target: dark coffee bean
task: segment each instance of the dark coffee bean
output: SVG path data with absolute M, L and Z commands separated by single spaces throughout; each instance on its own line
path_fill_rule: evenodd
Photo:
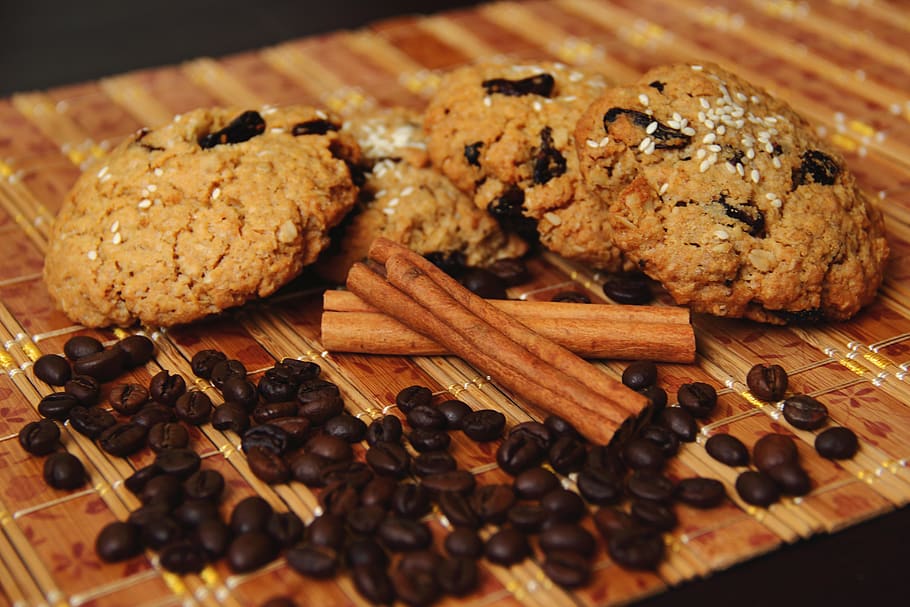
M 669 500 L 673 495 L 675 488 L 673 482 L 668 478 L 658 472 L 646 469 L 644 470 L 637 470 L 630 475 L 627 481 L 627 489 L 630 494 L 635 497 L 646 500 L 665 502 Z
M 296 513 L 288 511 L 286 512 L 275 512 L 270 518 L 266 526 L 266 533 L 274 539 L 281 548 L 288 548 L 299 542 L 303 535 L 305 527 L 304 523 Z
M 85 356 L 102 351 L 104 347 L 100 341 L 93 337 L 85 335 L 79 335 L 70 338 L 64 343 L 63 350 L 67 359 L 74 361 Z
M 124 486 L 134 495 L 139 496 L 146 484 L 153 478 L 162 474 L 160 470 L 152 463 L 137 470 L 124 480 Z
M 600 533 L 605 539 L 609 539 L 613 535 L 618 532 L 629 530 L 637 527 L 637 523 L 633 520 L 629 514 L 622 510 L 615 508 L 608 507 L 599 509 L 594 513 L 593 517 L 595 525 Z
M 220 517 L 217 504 L 211 500 L 203 499 L 187 499 L 173 510 L 172 515 L 176 520 L 189 529 L 196 529 L 206 521 L 211 520 L 220 520 Z
M 230 520 L 230 527 L 234 533 L 239 534 L 255 531 L 264 531 L 270 518 L 274 511 L 272 507 L 266 500 L 259 496 L 255 495 L 243 499 L 235 505 L 231 513 Z
M 150 429 L 154 424 L 176 421 L 177 418 L 173 408 L 156 402 L 151 402 L 142 407 L 138 412 L 131 417 L 131 421 L 136 424 Z
M 166 504 L 160 503 L 149 503 L 141 506 L 130 512 L 127 519 L 127 522 L 141 529 L 150 522 L 169 515 L 171 510 Z
M 79 406 L 79 400 L 74 396 L 64 392 L 57 392 L 46 395 L 42 398 L 38 405 L 38 412 L 44 417 L 60 421 L 66 421 L 69 417 L 70 412 L 74 407 Z
M 99 532 L 95 542 L 95 552 L 104 562 L 120 562 L 141 554 L 142 546 L 139 527 L 130 523 L 115 521 L 108 524 Z
M 280 402 L 269 402 L 261 403 L 255 406 L 251 413 L 253 420 L 256 424 L 265 424 L 275 419 L 281 418 L 294 417 L 297 415 L 298 407 L 296 401 L 284 401 Z
M 703 419 L 709 416 L 715 408 L 717 403 L 717 394 L 715 389 L 711 385 L 701 382 L 694 382 L 681 385 L 678 390 L 677 397 L 680 406 L 685 409 L 694 417 L 698 419 Z
M 232 378 L 246 378 L 247 370 L 245 366 L 241 361 L 234 359 L 226 359 L 214 364 L 209 378 L 211 382 L 217 389 L 222 390 L 226 382 Z
M 33 366 L 34 373 L 37 378 L 52 386 L 63 386 L 71 378 L 73 373 L 69 362 L 62 356 L 55 354 L 46 354 L 39 357 L 35 362 Z
M 189 434 L 184 426 L 178 422 L 161 422 L 151 427 L 148 432 L 147 438 L 148 446 L 156 453 L 169 449 L 180 448 L 186 447 L 189 443 Z
M 184 496 L 183 490 L 180 480 L 175 477 L 162 473 L 146 482 L 138 496 L 140 500 L 143 504 L 157 504 L 172 509 L 182 502 Z
M 678 451 L 680 443 L 679 437 L 668 428 L 658 425 L 650 425 L 641 430 L 641 437 L 654 443 L 660 448 L 665 457 L 669 458 L 675 455 Z
M 659 502 L 645 499 L 637 499 L 632 502 L 630 509 L 630 513 L 633 519 L 641 525 L 661 531 L 666 532 L 670 531 L 678 525 L 678 519 L 671 505 Z
M 765 472 L 769 469 L 782 463 L 797 462 L 799 457 L 796 444 L 790 436 L 779 434 L 768 434 L 759 439 L 753 447 L 753 461 L 758 469 Z
M 608 470 L 601 468 L 587 467 L 579 472 L 576 481 L 579 492 L 588 502 L 598 505 L 616 504 L 623 498 L 623 486 L 621 480 Z
M 640 390 L 648 386 L 656 384 L 658 371 L 656 364 L 650 361 L 635 361 L 627 366 L 622 373 L 622 383 L 634 390 Z
M 539 499 L 551 491 L 560 487 L 561 485 L 557 476 L 547 469 L 536 467 L 538 468 L 530 468 L 518 474 L 513 481 L 513 487 L 516 494 L 520 499 Z
M 585 468 L 599 468 L 619 478 L 624 476 L 627 471 L 627 466 L 623 463 L 620 452 L 620 443 L 608 445 L 593 445 L 588 451 Z
M 327 483 L 340 482 L 345 484 L 358 491 L 362 490 L 375 476 L 369 466 L 362 462 L 356 461 L 346 462 L 330 463 L 323 471 L 323 475 Z
M 569 436 L 584 441 L 584 439 L 571 422 L 557 415 L 551 415 L 546 416 L 543 423 L 549 431 L 553 438 L 558 438 L 562 436 Z
M 537 503 L 528 503 L 522 502 L 514 505 L 507 513 L 507 520 L 511 526 L 525 533 L 533 534 L 539 532 L 550 519 L 550 513 Z
M 457 469 L 457 462 L 447 451 L 430 451 L 420 453 L 412 460 L 412 466 L 414 474 L 421 477 L 434 474 L 451 471 Z
M 90 407 L 95 405 L 99 402 L 101 391 L 100 383 L 95 378 L 85 375 L 74 375 L 69 380 L 64 383 L 64 392 L 73 395 L 79 402 L 81 406 Z
M 273 419 L 268 422 L 269 425 L 279 428 L 285 431 L 288 437 L 288 449 L 293 449 L 302 445 L 310 436 L 311 423 L 305 418 L 301 417 L 283 417 Z
M 100 382 L 108 382 L 120 376 L 125 370 L 127 361 L 126 354 L 118 348 L 110 348 L 100 352 L 84 356 L 73 362 L 73 373 L 81 375 L 87 375 L 96 379 Z
M 537 440 L 525 433 L 512 433 L 506 439 L 502 441 L 497 449 L 496 456 L 497 463 L 502 470 L 511 475 L 518 475 L 529 469 L 536 468 L 543 460 L 546 454 L 544 446 Z
M 548 453 L 548 458 L 551 465 L 556 471 L 562 474 L 567 474 L 581 470 L 585 462 L 587 454 L 586 446 L 584 442 L 574 437 L 565 435 L 558 438 L 550 447 Z
M 229 402 L 238 405 L 248 412 L 251 412 L 257 404 L 259 399 L 259 393 L 255 385 L 245 377 L 230 377 L 223 384 L 221 390 L 225 402 Z M 294 400 L 296 393 L 296 387 L 288 398 L 283 400 L 290 401 Z
M 76 456 L 64 451 L 59 451 L 49 455 L 43 465 L 43 479 L 52 488 L 63 490 L 72 490 L 83 486 L 88 479 L 86 471 L 81 461 Z
M 508 287 L 520 285 L 529 281 L 531 277 L 527 264 L 521 258 L 504 258 L 495 261 L 485 268 L 495 275 Z
M 210 418 L 212 409 L 212 403 L 209 397 L 203 392 L 199 390 L 192 390 L 185 393 L 178 398 L 175 405 L 175 412 L 178 418 L 187 423 L 193 425 L 200 425 L 207 422 Z
M 142 541 L 145 547 L 155 550 L 159 550 L 169 544 L 185 537 L 185 529 L 177 523 L 174 519 L 166 516 L 150 521 L 142 527 L 141 535 Z
M 378 538 L 392 551 L 400 552 L 425 549 L 429 547 L 432 541 L 432 536 L 428 527 L 421 522 L 394 516 L 388 516 L 382 522 L 377 531 Z
M 241 441 L 242 450 L 247 454 L 253 448 L 262 448 L 270 451 L 276 454 L 281 455 L 287 451 L 290 443 L 290 437 L 285 430 L 277 426 L 268 423 L 255 426 L 244 432 Z
M 432 393 L 427 387 L 418 385 L 412 385 L 401 390 L 396 396 L 396 403 L 400 410 L 407 415 L 413 408 L 419 405 L 430 405 L 432 400 Z
M 508 512 L 515 503 L 516 499 L 515 493 L 510 485 L 500 484 L 492 484 L 478 487 L 469 498 L 470 505 L 484 523 L 502 524 L 506 519 Z
M 448 554 L 455 557 L 474 558 L 480 557 L 484 551 L 484 543 L 478 534 L 474 529 L 467 527 L 455 527 L 446 537 L 444 541 L 444 547 Z
M 530 546 L 526 537 L 523 533 L 515 529 L 507 527 L 499 530 L 491 535 L 487 540 L 485 546 L 485 557 L 494 563 L 505 566 L 510 566 L 525 560 L 530 554 Z
M 850 429 L 843 427 L 832 427 L 820 433 L 816 438 L 814 444 L 816 451 L 823 457 L 836 460 L 853 458 L 858 449 L 858 440 L 856 434 Z
M 589 296 L 579 291 L 569 290 L 567 291 L 561 291 L 555 294 L 551 297 L 550 301 L 555 302 L 585 304 L 590 304 L 591 300 Z
M 661 448 L 649 440 L 642 438 L 633 438 L 627 442 L 622 452 L 623 461 L 630 468 L 634 470 L 647 469 L 658 470 L 664 466 L 666 459 Z
M 109 395 L 109 402 L 114 410 L 123 415 L 133 415 L 143 406 L 148 402 L 150 396 L 148 391 L 143 385 L 132 383 L 114 385 Z
M 792 425 L 797 428 L 805 430 L 813 430 L 824 426 L 828 420 L 828 411 L 826 406 L 814 398 L 804 394 L 799 394 L 790 397 L 784 400 L 782 412 L 785 419 Z
M 535 421 L 526 421 L 518 424 L 511 428 L 508 434 L 509 437 L 516 435 L 521 435 L 536 441 L 545 449 L 549 448 L 556 436 L 553 432 L 546 424 Z
M 287 459 L 291 474 L 294 479 L 311 488 L 321 487 L 325 485 L 324 470 L 332 462 L 322 457 L 302 450 L 289 455 Z
M 567 522 L 574 522 L 579 520 L 584 516 L 587 511 L 584 502 L 580 496 L 572 491 L 562 488 L 557 488 L 544 495 L 540 500 L 540 504 L 550 515 L 552 519 Z
M 557 550 L 548 552 L 542 565 L 542 570 L 548 578 L 560 587 L 570 589 L 582 587 L 589 583 L 591 575 L 591 563 L 587 558 L 580 554 L 570 551 Z
M 735 485 L 738 494 L 747 503 L 763 507 L 767 507 L 779 499 L 779 490 L 776 484 L 772 478 L 763 472 L 751 470 L 748 470 L 741 473 L 737 478 Z
M 357 508 L 359 503 L 359 496 L 356 489 L 347 483 L 340 481 L 328 482 L 325 489 L 319 494 L 319 502 L 324 512 L 342 517 L 347 516 L 349 512 Z
M 807 494 L 811 489 L 811 481 L 806 471 L 796 462 L 786 462 L 769 468 L 766 473 L 772 478 L 779 488 L 782 494 L 794 496 L 801 496 Z
M 446 417 L 447 423 L 447 428 L 454 430 L 461 429 L 464 417 L 470 413 L 471 409 L 467 404 L 459 400 L 451 399 L 438 404 L 437 409 Z
M 149 394 L 152 399 L 159 403 L 169 406 L 174 406 L 177 401 L 186 391 L 186 383 L 182 376 L 176 374 L 172 374 L 167 370 L 162 370 L 153 376 L 150 382 L 149 389 Z
M 681 407 L 668 407 L 659 414 L 659 423 L 670 430 L 679 437 L 680 441 L 685 442 L 694 442 L 698 433 L 698 426 L 693 416 L 686 410 Z
M 131 422 L 129 423 L 119 423 L 112 426 L 103 431 L 98 437 L 98 444 L 106 452 L 116 456 L 125 457 L 138 451 L 144 447 L 147 433 L 147 429 L 137 424 Z
M 329 547 L 337 550 L 341 548 L 345 540 L 345 529 L 343 519 L 337 516 L 328 514 L 323 514 L 314 518 L 307 527 L 305 531 L 304 538 L 307 543 L 319 546 Z
M 349 443 L 356 443 L 360 442 L 365 438 L 367 430 L 367 426 L 365 422 L 358 418 L 347 413 L 342 413 L 331 418 L 326 421 L 323 430 L 327 435 L 339 438 Z
M 643 275 L 637 274 L 616 274 L 608 278 L 603 285 L 603 290 L 604 294 L 616 303 L 630 305 L 638 305 L 645 304 L 651 301 L 653 297 L 651 292 L 649 279 Z
M 232 538 L 230 529 L 220 520 L 216 518 L 202 520 L 195 528 L 195 538 L 199 545 L 211 560 L 216 560 L 225 554 Z
M 659 411 L 664 409 L 667 405 L 668 399 L 666 391 L 662 388 L 656 385 L 651 385 L 639 390 L 639 393 L 645 396 L 651 403 L 652 407 Z
M 776 402 L 783 398 L 786 392 L 788 385 L 788 376 L 785 370 L 779 365 L 757 364 L 750 369 L 747 375 L 746 381 L 749 389 L 756 398 L 766 401 Z
M 506 291 L 506 285 L 502 279 L 492 272 L 486 269 L 477 267 L 469 267 L 459 277 L 459 283 L 477 296 L 487 299 L 508 299 L 508 295 Z
M 281 373 L 277 373 L 273 370 L 269 370 L 259 379 L 257 387 L 258 395 L 267 402 L 276 402 L 289 401 L 295 399 L 301 383 L 294 381 L 286 375 Z M 239 378 L 234 378 L 225 383 L 226 387 L 229 381 L 234 381 Z
M 387 510 L 382 506 L 376 505 L 366 506 L 362 505 L 348 511 L 345 516 L 345 520 L 349 529 L 354 533 L 364 536 L 373 536 L 376 532 L 380 524 L 387 514 Z
M 708 454 L 718 461 L 729 466 L 746 466 L 749 462 L 749 454 L 748 449 L 743 442 L 731 434 L 720 433 L 711 436 L 705 443 L 705 448 Z
M 378 443 L 396 443 L 400 441 L 403 432 L 401 421 L 397 416 L 391 415 L 385 415 L 372 421 L 367 428 L 366 439 L 369 445 L 373 446 Z
M 596 539 L 590 532 L 580 525 L 571 523 L 555 523 L 542 530 L 539 536 L 539 546 L 546 553 L 557 551 L 570 551 L 589 558 L 593 556 L 597 547 Z
M 665 549 L 665 544 L 660 532 L 650 529 L 630 529 L 613 532 L 607 540 L 607 549 L 610 556 L 616 563 L 625 568 L 636 570 L 655 570 L 663 558 Z
M 412 483 L 401 483 L 397 487 L 392 497 L 391 504 L 393 511 L 402 517 L 414 519 L 419 519 L 429 512 L 431 506 L 429 493 L 423 485 Z
M 392 498 L 399 483 L 395 479 L 388 477 L 376 476 L 369 481 L 363 488 L 360 493 L 360 503 L 365 506 L 379 506 L 383 508 L 387 508 L 391 506 Z
M 59 445 L 60 433 L 60 429 L 54 421 L 49 419 L 43 419 L 36 421 L 30 422 L 21 428 L 18 434 L 18 440 L 23 449 L 29 453 L 41 456 L 49 454 L 56 450 Z
M 463 527 L 475 529 L 480 527 L 483 522 L 478 514 L 472 506 L 469 497 L 462 492 L 450 491 L 446 491 L 438 495 L 437 500 L 438 506 L 451 525 L 458 527 Z
M 262 447 L 252 447 L 246 450 L 247 462 L 251 471 L 260 480 L 268 484 L 277 484 L 287 482 L 291 477 L 291 472 L 290 468 L 280 454 Z
M 316 379 L 321 374 L 321 368 L 318 364 L 311 361 L 305 361 L 292 358 L 284 358 L 273 367 L 273 371 L 287 377 L 294 383 L 299 385 L 304 382 Z
M 121 351 L 125 358 L 125 369 L 132 369 L 148 363 L 154 357 L 155 347 L 153 341 L 146 336 L 137 334 L 126 337 L 115 344 L 112 348 Z
M 434 430 L 444 430 L 448 425 L 448 421 L 444 414 L 439 409 L 428 404 L 420 404 L 412 407 L 407 411 L 406 419 L 409 425 L 414 428 Z
M 333 462 L 345 462 L 350 461 L 353 457 L 353 450 L 350 444 L 346 441 L 336 437 L 323 434 L 320 434 L 313 437 L 305 444 L 305 450 Z
M 398 569 L 391 573 L 391 579 L 396 599 L 409 607 L 425 607 L 434 603 L 439 596 L 440 589 L 436 581 L 434 571 L 405 571 Z
M 457 597 L 462 597 L 472 593 L 478 586 L 478 574 L 476 562 L 469 558 L 462 558 L 454 557 L 444 559 L 435 570 L 436 581 L 441 589 L 445 594 Z
M 385 569 L 379 567 L 360 565 L 352 568 L 351 575 L 355 588 L 359 594 L 369 601 L 375 604 L 388 604 L 392 602 L 394 598 L 394 591 L 392 583 Z
M 159 561 L 163 569 L 181 575 L 200 572 L 207 564 L 208 556 L 202 546 L 191 540 L 186 539 L 172 542 L 161 548 L 159 555 Z
M 343 412 L 344 406 L 338 386 L 333 383 L 321 380 L 313 380 L 313 381 L 302 384 L 297 393 L 297 399 L 299 403 L 298 414 L 308 419 L 313 425 L 321 425 L 331 418 Z
M 212 349 L 203 349 L 194 354 L 190 362 L 193 373 L 198 377 L 206 379 L 210 379 L 214 365 L 227 360 L 227 356 L 223 352 Z
M 373 539 L 364 537 L 358 537 L 349 542 L 344 551 L 344 560 L 348 567 L 370 566 L 384 569 L 388 565 L 389 557 L 385 550 L 378 542 Z
M 211 419 L 212 426 L 216 429 L 221 430 L 231 430 L 237 434 L 241 434 L 249 428 L 250 424 L 249 416 L 245 409 L 241 406 L 230 402 L 227 402 L 214 409 Z
M 395 443 L 378 443 L 368 449 L 366 453 L 366 461 L 374 471 L 378 475 L 390 476 L 396 478 L 403 478 L 408 474 L 410 463 L 410 457 L 406 450 L 400 445 Z
M 715 479 L 700 477 L 692 477 L 680 480 L 676 486 L 675 497 L 681 502 L 694 507 L 703 509 L 716 507 L 726 498 L 726 491 L 723 483 Z
M 199 470 L 201 463 L 201 458 L 192 448 L 168 448 L 157 453 L 154 464 L 164 473 L 172 475 L 184 480 Z
M 329 579 L 334 577 L 339 567 L 339 561 L 337 553 L 334 549 L 328 547 L 309 544 L 301 544 L 289 549 L 285 555 L 289 566 L 297 572 L 306 577 L 316 579 Z
M 465 435 L 477 442 L 486 442 L 498 439 L 502 434 L 505 424 L 505 417 L 501 412 L 490 409 L 483 409 L 474 411 L 464 417 L 461 429 Z
M 469 494 L 474 488 L 476 484 L 475 478 L 469 471 L 458 469 L 446 472 L 428 475 L 422 478 L 422 484 L 433 493 L 437 495 L 444 492 L 453 492 L 465 494 Z
M 278 545 L 268 534 L 260 531 L 252 531 L 237 535 L 231 542 L 227 551 L 227 562 L 231 570 L 236 573 L 241 573 L 253 571 L 269 563 L 278 556 Z
M 217 501 L 223 492 L 225 485 L 225 481 L 223 475 L 216 470 L 207 469 L 199 470 L 192 474 L 185 480 L 183 485 L 185 494 L 188 498 L 195 499 L 205 499 Z

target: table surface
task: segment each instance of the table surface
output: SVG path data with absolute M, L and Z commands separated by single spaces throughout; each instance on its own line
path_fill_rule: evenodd
M 231 0 L 160 0 L 144 3 L 95 0 L 79 3 L 31 0 L 4 7 L 0 31 L 0 95 L 90 80 L 139 68 L 170 64 L 202 56 L 218 57 L 309 35 L 365 25 L 374 20 L 412 12 L 426 13 L 468 6 L 476 3 L 464 1 L 402 1 L 362 2 L 343 0 L 321 3 L 286 0 L 261 0 L 255 3 Z M 910 509 L 904 508 L 839 532 L 810 538 L 712 575 L 708 579 L 692 581 L 640 603 L 652 606 L 699 604 L 759 605 L 774 602 L 839 605 L 868 599 L 878 604 L 897 604 L 906 593 L 906 581 L 902 576 L 910 559 Z

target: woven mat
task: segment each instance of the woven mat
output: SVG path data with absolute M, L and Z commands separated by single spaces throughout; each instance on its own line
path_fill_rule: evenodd
M 139 505 L 121 481 L 151 459 L 148 452 L 126 459 L 108 457 L 77 432 L 64 431 L 64 444 L 90 467 L 90 488 L 73 493 L 55 492 L 42 483 L 39 459 L 26 456 L 14 439 L 21 425 L 38 418 L 35 405 L 50 389 L 35 379 L 30 364 L 43 353 L 61 352 L 64 341 L 76 332 L 94 335 L 108 342 L 126 334 L 120 331 L 89 331 L 73 325 L 52 307 L 40 276 L 50 222 L 77 175 L 129 132 L 198 106 L 318 103 L 343 112 L 372 105 L 399 104 L 422 108 L 441 71 L 476 58 L 498 54 L 596 66 L 616 81 L 629 80 L 657 63 L 714 60 L 787 99 L 845 154 L 860 183 L 883 207 L 893 253 L 880 298 L 851 322 L 810 328 L 777 328 L 697 316 L 698 360 L 696 365 L 661 365 L 661 384 L 673 398 L 680 383 L 705 380 L 718 388 L 721 404 L 697 443 L 685 445 L 669 472 L 676 477 L 702 474 L 724 480 L 732 499 L 723 507 L 705 512 L 679 507 L 680 527 L 666 536 L 669 557 L 656 573 L 632 573 L 614 565 L 600 549 L 592 585 L 571 594 L 550 584 L 534 560 L 506 569 L 483 562 L 480 587 L 464 604 L 587 605 L 630 602 L 817 533 L 832 532 L 894 509 L 910 500 L 910 383 L 910 49 L 910 8 L 898 0 L 760 0 L 724 5 L 696 0 L 558 0 L 554 2 L 498 3 L 443 16 L 397 18 L 365 29 L 300 40 L 236 56 L 190 62 L 42 92 L 25 93 L 0 101 L 0 325 L 0 484 L 0 605 L 45 604 L 99 605 L 255 604 L 281 591 L 307 597 L 308 604 L 363 604 L 347 577 L 321 583 L 303 579 L 280 560 L 250 575 L 234 575 L 222 564 L 185 578 L 166 573 L 148 556 L 108 566 L 94 555 L 93 542 L 99 528 Z M 317 360 L 343 391 L 349 411 L 368 417 L 387 411 L 398 389 L 420 383 L 479 407 L 499 407 L 512 423 L 530 418 L 522 406 L 457 358 L 385 358 L 327 354 L 318 341 L 319 295 L 294 286 L 277 297 L 233 311 L 218 319 L 167 331 L 143 328 L 159 345 L 154 362 L 132 374 L 141 383 L 163 367 L 193 378 L 187 361 L 198 349 L 217 348 L 244 362 L 255 378 L 283 357 Z M 794 432 L 813 483 L 811 494 L 758 510 L 739 501 L 732 488 L 736 472 L 706 457 L 703 441 L 717 430 L 732 433 L 749 444 L 769 431 Z M 778 420 L 778 410 L 752 399 L 742 382 L 750 366 L 761 361 L 780 363 L 790 372 L 792 389 L 818 396 L 829 407 L 834 422 L 857 431 L 863 447 L 854 459 L 836 465 L 813 455 L 813 433 L 796 431 Z M 315 495 L 300 484 L 267 487 L 251 475 L 235 436 L 204 426 L 193 434 L 193 446 L 229 480 L 225 509 L 253 492 L 310 520 L 319 505 Z M 511 295 L 546 298 L 547 290 L 572 284 L 597 296 L 603 277 L 550 256 L 534 261 L 535 283 Z M 503 478 L 493 462 L 494 445 L 478 445 L 455 436 L 453 455 L 487 483 Z M 622 362 L 602 364 L 607 372 L 618 376 Z M 203 382 L 199 386 L 220 403 L 218 392 Z

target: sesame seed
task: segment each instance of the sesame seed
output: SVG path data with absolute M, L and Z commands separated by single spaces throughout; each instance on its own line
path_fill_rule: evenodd
M 736 167 L 737 172 L 741 177 L 744 176 L 744 168 L 742 164 L 743 163 L 738 163 L 737 162 Z
M 781 161 L 780 161 L 779 157 L 776 156 L 772 158 L 772 164 L 773 164 L 775 168 L 780 169 L 782 165 Z
M 645 106 L 649 106 L 649 98 L 647 94 L 641 93 L 638 98 L 640 103 Z
M 726 127 L 724 124 L 720 124 L 722 125 L 717 126 L 715 130 L 718 135 L 724 135 L 726 132 Z
M 753 95 L 750 97 L 750 101 L 755 104 L 757 104 L 761 102 L 761 98 L 760 97 L 756 95 Z
M 137 204 L 138 208 L 142 209 L 146 209 L 151 208 L 152 204 L 151 200 L 147 199 L 143 199 Z
M 315 113 L 318 118 L 323 119 L 323 120 L 328 118 L 327 114 L 324 111 L 320 110 L 316 110 Z
M 120 232 L 116 232 L 118 233 L 115 233 L 112 239 L 112 243 L 116 245 L 121 243 L 122 241 L 122 236 Z
M 400 201 L 401 200 L 397 197 L 390 199 L 387 204 L 388 207 L 394 207 L 398 205 Z
M 533 109 L 539 113 L 542 109 L 542 104 L 538 101 L 534 101 L 532 105 Z
M 734 123 L 737 129 L 742 129 L 745 123 L 745 121 L 741 119 L 739 119 Z
M 150 192 L 154 192 L 157 191 L 157 186 L 154 184 L 150 184 L 146 186 L 146 190 Z
M 674 112 L 672 116 L 672 119 L 676 121 L 681 121 L 684 119 L 683 118 L 678 112 Z
M 667 123 L 670 128 L 678 130 L 681 128 L 681 124 L 676 120 L 672 119 L 667 122 Z
M 570 103 L 575 101 L 577 98 L 577 96 L 571 95 L 570 96 L 566 96 L 561 98 L 562 101 Z M 548 101 L 550 101 L 549 98 Z
M 555 226 L 561 225 L 562 221 L 559 216 L 552 212 L 548 212 L 544 214 L 544 218 L 548 221 Z
M 782 203 L 781 199 L 777 198 L 771 201 L 771 203 L 772 207 L 776 208 L 780 208 L 782 207 Z
M 653 154 L 656 148 L 656 143 L 653 141 L 649 143 L 649 145 L 645 148 L 644 152 L 647 156 Z
M 662 195 L 664 194 L 668 191 L 669 187 L 669 183 L 664 183 L 660 186 L 659 190 L 659 194 Z
M 212 200 L 216 200 L 220 197 L 221 191 L 220 187 L 215 187 L 211 193 L 211 196 L 210 194 Z
M 161 168 L 157 168 L 153 170 L 154 175 L 159 177 L 163 175 L 165 173 L 164 172 Z
M 645 137 L 640 143 L 638 147 L 639 151 L 643 151 L 649 146 L 651 142 L 651 138 L 649 137 Z
M 381 198 L 385 196 L 387 192 L 385 189 L 382 189 L 378 191 L 374 194 L 375 199 L 376 198 Z
M 272 127 L 270 130 L 271 133 L 277 134 L 284 133 L 285 129 L 281 127 Z
M 734 165 L 730 162 L 726 162 L 725 165 L 726 168 L 729 173 L 734 174 L 736 173 L 736 169 Z
M 582 73 L 577 71 L 573 71 L 572 73 L 571 71 L 568 77 L 569 81 L 574 83 L 577 82 L 581 81 L 584 77 Z
M 712 144 L 707 146 L 707 149 L 712 152 L 720 152 L 722 148 L 721 147 L 721 146 L 716 144 Z
M 93 261 L 97 259 L 98 253 L 97 255 L 97 251 L 93 250 L 91 250 L 87 252 L 87 257 L 88 259 Z
M 489 107 L 491 107 L 492 103 L 492 100 L 490 96 L 485 96 L 483 102 L 484 106 Z
M 111 226 L 110 228 L 110 232 L 112 233 L 116 233 L 119 229 L 120 225 L 119 221 L 115 220 Z
M 648 125 L 645 130 L 645 132 L 650 135 L 654 133 L 657 129 L 658 125 L 657 121 L 653 121 L 648 124 Z
M 719 229 L 714 231 L 714 234 L 718 239 L 725 240 L 729 239 L 729 233 L 723 229 Z
M 758 183 L 760 180 L 760 174 L 758 170 L 756 169 L 752 169 L 750 176 L 751 180 L 755 183 Z
M 586 139 L 586 146 L 590 148 L 596 148 L 600 147 L 597 141 L 594 140 L 589 138 L 590 139 Z
M 700 71 L 704 68 L 700 65 L 692 65 L 690 66 L 693 71 Z
M 711 107 L 710 104 L 706 98 L 702 97 L 699 100 L 701 107 L 707 110 Z
M 703 148 L 699 148 L 696 153 L 696 155 L 697 159 L 701 160 L 702 159 L 707 155 L 707 151 Z
M 710 133 L 706 134 L 702 140 L 703 143 L 708 144 L 713 144 L 716 140 L 716 134 L 712 132 L 713 133 Z
M 769 142 L 766 142 L 766 143 L 763 149 L 766 153 L 771 154 L 773 153 L 774 149 L 773 145 Z
M 744 102 L 748 101 L 748 97 L 744 94 L 741 92 L 736 92 L 735 95 L 736 98 L 739 102 L 744 103 Z
M 708 119 L 704 121 L 705 126 L 710 129 L 712 129 L 716 126 L 713 120 Z
M 703 122 L 708 119 L 706 115 L 703 111 L 699 111 L 697 115 L 697 120 L 698 118 L 699 122 Z
M 99 179 L 103 177 L 108 173 L 109 168 L 106 164 L 97 172 L 97 176 Z
M 766 199 L 769 200 L 773 200 L 778 197 L 777 196 L 776 194 L 772 192 L 769 192 L 765 194 Z
M 395 209 L 393 208 L 384 208 L 383 211 L 383 213 L 389 216 L 393 215 L 395 213 Z
M 682 133 L 688 136 L 694 136 L 696 133 L 695 129 L 691 127 L 685 127 L 681 129 Z
M 610 139 L 608 136 L 604 136 L 598 143 L 598 147 L 604 147 L 609 143 Z
M 699 168 L 699 172 L 702 173 L 706 172 L 711 166 L 712 164 L 709 159 L 705 159 L 700 163 Z
M 407 196 L 411 195 L 414 191 L 414 189 L 412 186 L 408 186 L 402 190 L 400 195 L 403 196 Z

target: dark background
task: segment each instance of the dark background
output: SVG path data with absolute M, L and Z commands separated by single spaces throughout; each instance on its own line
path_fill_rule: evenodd
M 329 0 L 314 2 L 283 0 L 142 0 L 85 0 L 79 3 L 50 0 L 0 0 L 0 96 L 99 78 L 135 69 L 175 63 L 201 56 L 215 57 L 275 44 L 289 39 L 341 29 L 353 29 L 383 18 L 408 13 L 427 13 L 469 6 L 479 2 L 463 0 L 377 0 L 373 1 Z M 684 605 L 847 605 L 851 604 L 906 605 L 910 551 L 910 510 L 904 509 L 831 535 L 819 535 L 718 573 L 705 580 L 690 582 L 641 603 L 650 607 L 666 607 Z

